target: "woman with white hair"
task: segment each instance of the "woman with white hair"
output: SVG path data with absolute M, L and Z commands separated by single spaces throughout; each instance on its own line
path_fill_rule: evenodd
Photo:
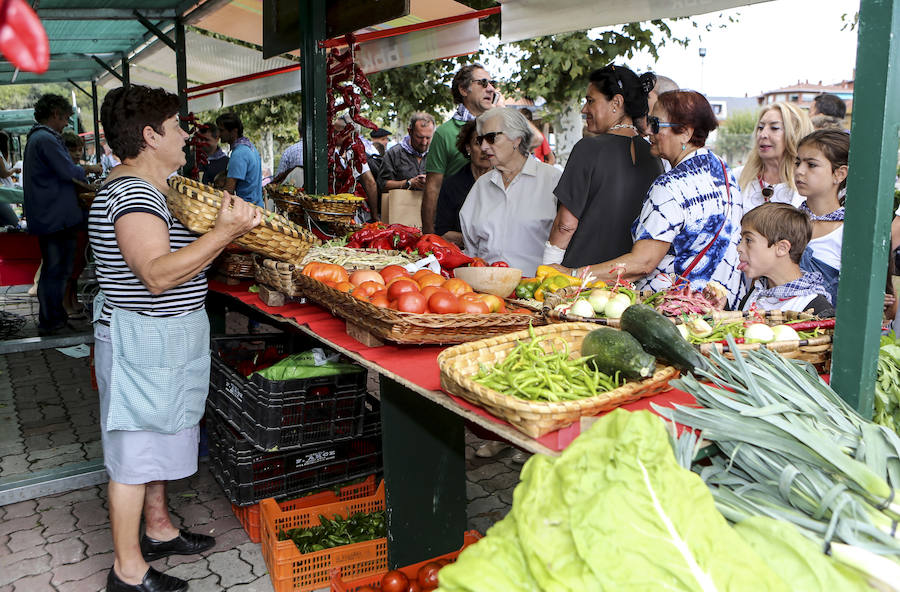
M 514 267 L 522 269 L 524 275 L 534 275 L 541 260 L 546 240 L 557 211 L 557 202 L 553 192 L 562 173 L 557 169 L 530 157 L 529 147 L 533 132 L 525 117 L 515 109 L 499 108 L 484 112 L 476 120 L 477 142 L 495 169 L 479 177 L 468 194 L 459 215 L 467 255 L 491 261 L 502 260 Z

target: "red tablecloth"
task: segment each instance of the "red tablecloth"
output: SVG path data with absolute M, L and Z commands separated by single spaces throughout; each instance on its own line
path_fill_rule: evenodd
M 447 346 L 411 345 L 386 345 L 378 347 L 366 346 L 347 335 L 345 322 L 315 304 L 301 304 L 290 302 L 280 307 L 270 307 L 263 303 L 256 294 L 248 291 L 249 283 L 232 286 L 210 280 L 209 285 L 210 290 L 231 296 L 265 313 L 291 320 L 299 324 L 307 325 L 313 333 L 350 351 L 357 353 L 364 358 L 425 389 L 437 391 L 441 390 L 437 355 Z M 676 404 L 694 404 L 693 396 L 675 389 L 622 406 L 629 410 L 650 409 L 651 402 L 663 406 L 672 406 Z M 564 449 L 580 432 L 580 425 L 576 423 L 568 427 L 548 434 L 538 439 L 541 444 L 556 451 Z M 499 424 L 509 424 L 460 398 L 447 394 L 459 405 Z

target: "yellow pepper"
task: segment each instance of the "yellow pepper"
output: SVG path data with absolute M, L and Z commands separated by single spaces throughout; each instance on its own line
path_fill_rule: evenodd
M 559 275 L 562 273 L 554 268 L 550 266 L 546 265 L 538 265 L 536 272 L 536 278 L 542 281 L 548 277 Z

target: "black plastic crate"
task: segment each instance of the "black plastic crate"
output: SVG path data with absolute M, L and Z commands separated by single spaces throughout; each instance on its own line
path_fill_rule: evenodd
M 282 381 L 270 381 L 254 374 L 248 379 L 236 371 L 231 365 L 240 363 L 241 357 L 258 355 L 270 347 L 286 355 L 294 352 L 289 336 L 275 335 L 249 341 L 245 338 L 220 338 L 213 341 L 209 400 L 216 409 L 260 451 L 290 449 L 349 440 L 359 435 L 364 427 L 366 370 L 360 366 L 358 371 L 332 376 Z
M 208 407 L 209 454 L 211 471 L 233 504 L 248 505 L 268 497 L 279 499 L 302 494 L 314 490 L 377 473 L 382 470 L 380 409 L 376 400 L 369 398 L 363 434 L 353 440 L 299 450 L 260 453 L 239 433 Z

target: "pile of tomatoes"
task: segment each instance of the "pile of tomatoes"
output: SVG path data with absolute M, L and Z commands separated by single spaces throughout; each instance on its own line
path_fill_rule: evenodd
M 426 563 L 420 567 L 415 577 L 407 576 L 403 571 L 397 570 L 388 571 L 382 578 L 378 589 L 370 586 L 364 586 L 356 592 L 375 592 L 379 590 L 383 592 L 427 592 L 435 589 L 438 585 L 438 571 L 450 560 L 440 559 Z
M 389 265 L 379 271 L 369 270 L 358 270 L 348 274 L 341 266 L 311 262 L 301 272 L 338 290 L 349 293 L 354 297 L 379 307 L 397 310 L 402 312 L 448 314 L 454 313 L 485 314 L 494 312 L 503 313 L 508 312 L 503 300 L 495 295 L 476 293 L 466 282 L 457 278 L 447 279 L 427 269 L 423 269 L 411 274 L 400 265 Z

